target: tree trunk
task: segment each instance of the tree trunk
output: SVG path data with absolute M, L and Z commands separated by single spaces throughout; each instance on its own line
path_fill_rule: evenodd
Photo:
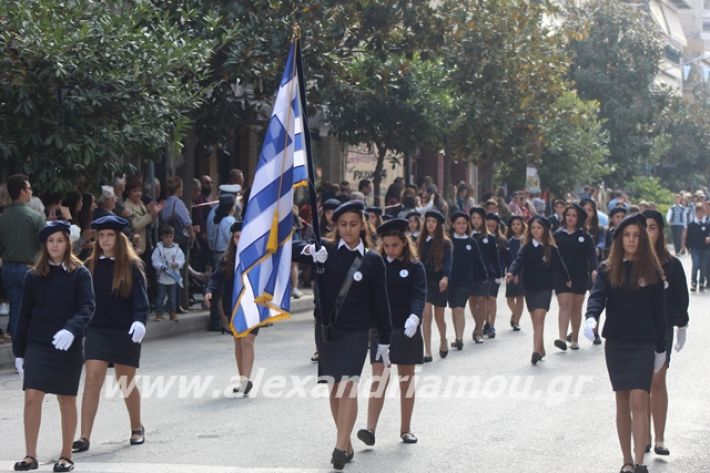
M 381 187 L 382 175 L 384 166 L 384 162 L 387 151 L 386 147 L 377 145 L 377 160 L 375 169 L 373 177 L 373 182 L 374 204 L 377 207 L 383 207 L 387 204 L 381 201 Z
M 481 191 L 481 195 L 487 192 L 494 192 L 493 184 L 495 171 L 495 164 L 492 158 L 487 155 L 484 155 L 480 163 L 479 168 L 479 184 Z
M 194 125 L 190 125 L 183 140 L 184 144 L 183 153 L 183 163 L 181 175 L 183 182 L 183 200 L 191 214 L 195 155 L 197 145 L 195 134 Z M 191 244 L 188 244 L 187 251 L 185 255 L 186 263 L 183 268 L 182 275 L 185 282 L 181 295 L 181 299 L 182 307 L 189 308 L 189 268 L 191 248 Z

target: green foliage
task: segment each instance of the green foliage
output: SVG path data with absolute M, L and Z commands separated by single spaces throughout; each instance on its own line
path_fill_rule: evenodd
M 649 16 L 622 2 L 615 0 L 596 0 L 585 3 L 581 9 L 573 8 L 569 10 L 566 25 L 570 35 L 569 52 L 573 59 L 570 74 L 581 99 L 598 101 L 605 128 L 609 134 L 609 163 L 614 168 L 609 180 L 612 185 L 623 185 L 629 178 L 647 170 L 653 158 L 658 156 L 656 136 L 659 132 L 656 120 L 670 99 L 670 93 L 654 85 L 654 80 L 659 71 L 659 65 L 664 46 L 658 29 Z
M 65 1 L 53 0 L 31 1 L 1 0 L 0 6 L 0 82 L 0 161 L 6 170 L 27 173 L 44 191 L 59 191 L 69 188 L 75 171 L 82 171 L 94 176 L 108 174 L 116 163 L 135 155 L 151 158 L 178 139 L 173 132 L 183 116 L 201 102 L 203 91 L 196 83 L 206 72 L 207 61 L 212 52 L 210 42 L 191 39 L 181 34 L 177 27 L 166 20 L 161 11 L 144 2 L 120 4 L 85 0 Z
M 644 200 L 651 203 L 655 203 L 660 211 L 665 214 L 665 212 L 674 201 L 674 193 L 661 185 L 660 179 L 656 177 L 640 176 L 635 176 L 627 183 L 626 188 L 632 202 L 639 202 Z
M 609 152 L 607 145 L 607 133 L 602 130 L 602 124 L 598 117 L 599 103 L 579 99 L 574 93 L 569 92 L 562 95 L 556 102 L 541 125 L 543 148 L 539 170 L 543 186 L 558 195 L 562 195 L 579 185 L 597 181 L 609 173 L 610 169 L 604 162 Z

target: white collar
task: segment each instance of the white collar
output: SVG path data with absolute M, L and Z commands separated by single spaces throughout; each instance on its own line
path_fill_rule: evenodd
M 68 271 L 68 269 L 65 263 L 63 262 L 62 262 L 58 264 L 55 263 L 50 260 L 49 259 L 48 263 L 50 266 L 61 267 L 64 271 Z
M 104 255 L 100 255 L 99 258 L 101 260 L 107 259 L 114 260 L 115 260 L 115 257 L 108 257 Z
M 427 242 L 433 240 L 433 237 L 430 235 L 428 235 L 426 239 Z
M 398 258 L 392 258 L 388 256 L 386 256 L 386 259 L 388 263 L 391 263 L 397 259 Z
M 459 235 L 455 233 L 453 235 L 454 240 L 455 239 L 468 239 L 469 237 L 469 236 L 465 234 L 463 235 Z
M 532 245 L 536 248 L 542 245 L 542 243 L 535 239 L 532 239 Z
M 572 231 L 574 232 L 569 232 L 565 226 L 564 228 L 562 228 L 563 231 L 569 235 L 572 235 L 578 231 L 576 230 Z
M 343 239 L 340 239 L 339 243 L 338 244 L 338 249 L 339 249 L 343 246 L 344 246 L 350 251 L 358 251 L 363 257 L 365 254 L 365 248 L 364 244 L 360 238 L 358 245 L 354 248 L 351 248 L 347 245 Z

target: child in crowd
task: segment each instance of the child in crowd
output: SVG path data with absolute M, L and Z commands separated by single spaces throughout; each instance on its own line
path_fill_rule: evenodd
M 158 275 L 157 297 L 156 304 L 156 313 L 155 320 L 159 321 L 163 320 L 163 313 L 166 308 L 164 304 L 167 295 L 167 309 L 169 314 L 170 320 L 174 321 L 178 320 L 176 313 L 177 303 L 177 286 L 183 287 L 182 279 L 180 272 L 185 263 L 185 256 L 181 249 L 174 241 L 175 229 L 170 225 L 166 224 L 161 227 L 160 232 L 161 241 L 156 246 L 152 254 L 152 263 Z

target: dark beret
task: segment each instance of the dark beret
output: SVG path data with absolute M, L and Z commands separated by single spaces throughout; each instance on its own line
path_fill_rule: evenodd
M 340 206 L 341 202 L 337 199 L 331 198 L 332 199 L 327 199 L 323 204 L 323 206 L 322 206 L 324 210 L 334 210 Z
M 475 206 L 470 209 L 469 212 L 470 215 L 473 216 L 473 214 L 479 214 L 484 221 L 486 218 L 486 212 L 484 208 L 483 207 Z
M 511 226 L 513 221 L 518 220 L 519 220 L 524 223 L 525 223 L 525 219 L 521 216 L 517 215 L 513 215 L 515 216 L 510 217 L 507 222 L 507 226 Z
M 425 218 L 433 218 L 435 219 L 441 224 L 445 223 L 445 218 L 443 214 L 437 210 L 430 210 L 425 213 Z
M 655 220 L 657 224 L 660 229 L 663 229 L 665 225 L 664 219 L 661 213 L 655 210 L 648 209 L 648 210 L 643 211 L 642 214 L 646 219 L 651 219 Z
M 395 232 L 400 233 L 404 235 L 407 229 L 408 225 L 408 221 L 405 219 L 397 218 L 393 218 L 384 223 L 377 228 L 377 235 L 382 236 L 391 232 Z
M 641 214 L 634 214 L 626 217 L 620 222 L 618 226 L 614 232 L 614 239 L 620 238 L 623 234 L 624 228 L 630 225 L 637 225 L 646 230 L 646 217 Z
M 242 221 L 237 221 L 231 225 L 230 230 L 231 233 L 240 232 L 242 231 L 243 223 Z
M 614 215 L 618 213 L 623 213 L 625 216 L 627 213 L 627 209 L 623 207 L 618 206 L 613 208 L 609 211 L 609 217 L 613 217 Z
M 365 208 L 364 202 L 360 201 L 350 201 L 342 204 L 337 207 L 334 212 L 332 216 L 333 221 L 337 221 L 337 219 L 345 213 L 349 212 L 358 213 L 362 214 Z
M 415 217 L 420 218 L 421 216 L 421 214 L 419 212 L 415 211 L 411 211 L 406 214 L 406 219 L 411 219 L 409 218 Z
M 378 216 L 382 216 L 383 214 L 383 212 L 381 208 L 377 207 L 368 207 L 366 210 L 367 213 L 374 213 L 378 215 Z
M 49 236 L 57 232 L 63 232 L 67 234 L 67 237 L 70 233 L 70 229 L 71 225 L 67 221 L 61 220 L 56 220 L 45 223 L 47 224 L 42 228 L 38 234 L 38 238 L 41 244 L 45 244 Z
M 107 215 L 94 220 L 91 224 L 91 228 L 97 230 L 97 231 L 109 229 L 111 230 L 120 231 L 129 225 L 129 222 L 125 219 L 121 217 L 114 215 Z
M 493 220 L 497 222 L 499 224 L 501 223 L 501 219 L 499 215 L 495 213 L 488 213 L 486 216 L 486 220 Z
M 529 221 L 528 224 L 532 226 L 532 223 L 536 221 L 538 222 L 548 229 L 552 228 L 551 227 L 550 221 L 546 218 L 542 216 L 538 215 L 534 215 Z
M 458 210 L 450 214 L 450 220 L 451 222 L 455 222 L 458 218 L 465 218 L 468 222 L 469 218 L 469 217 L 465 212 Z

